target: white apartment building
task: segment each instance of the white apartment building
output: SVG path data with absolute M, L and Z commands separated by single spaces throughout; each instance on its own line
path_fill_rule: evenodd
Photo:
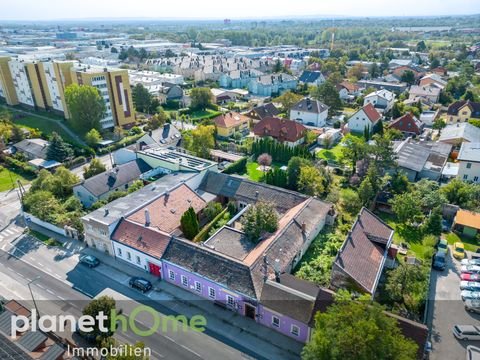
M 458 178 L 464 181 L 477 183 L 480 184 L 480 142 L 463 142 L 457 159 L 459 166 Z

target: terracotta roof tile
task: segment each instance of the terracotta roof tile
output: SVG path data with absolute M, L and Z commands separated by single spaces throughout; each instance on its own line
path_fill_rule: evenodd
M 271 117 L 268 117 L 263 119 L 255 125 L 254 132 L 256 136 L 269 136 L 274 138 L 281 142 L 285 141 L 290 142 L 295 142 L 302 138 L 307 130 L 305 126 L 295 121 Z
M 381 119 L 381 115 L 370 102 L 367 105 L 363 107 L 363 110 L 371 122 L 374 124 Z
M 480 229 L 480 213 L 464 210 L 459 210 L 456 215 L 455 220 L 455 224 L 457 224 L 467 226 L 476 229 Z
M 230 128 L 238 126 L 249 122 L 249 118 L 247 116 L 240 114 L 236 112 L 228 112 L 228 113 L 217 116 L 214 120 L 215 123 L 217 127 L 228 128 Z

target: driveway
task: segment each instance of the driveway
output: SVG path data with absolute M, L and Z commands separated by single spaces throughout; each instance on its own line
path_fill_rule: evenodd
M 480 342 L 460 341 L 455 338 L 452 333 L 452 327 L 456 324 L 465 324 L 480 325 L 480 315 L 470 313 L 465 310 L 464 305 L 460 295 L 460 262 L 452 257 L 450 249 L 447 261 L 447 267 L 443 272 L 432 270 L 432 275 L 429 293 L 430 308 L 428 314 L 428 323 L 431 333 L 432 352 L 430 358 L 436 360 L 464 360 L 466 356 L 466 349 L 467 345 L 474 345 L 479 346 Z
M 96 159 L 100 160 L 101 163 L 105 165 L 106 169 L 106 170 L 110 170 L 112 167 L 113 157 L 109 154 L 105 154 L 107 155 L 97 156 Z M 90 162 L 89 162 L 82 165 L 72 169 L 70 171 L 74 174 L 83 179 L 84 168 L 90 164 Z

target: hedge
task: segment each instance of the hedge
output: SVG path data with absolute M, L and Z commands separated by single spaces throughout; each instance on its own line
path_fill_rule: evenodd
M 196 235 L 192 241 L 197 243 L 200 242 L 207 240 L 209 232 L 216 224 L 225 214 L 228 210 L 228 208 L 226 208 L 221 212 L 209 223 L 202 228 L 200 232 Z
M 27 176 L 36 176 L 38 170 L 34 167 L 25 162 L 20 161 L 14 158 L 9 156 L 6 156 L 3 158 L 5 162 L 10 168 L 15 170 Z
M 246 172 L 247 171 L 246 167 L 247 163 L 247 157 L 243 157 L 242 159 L 236 161 L 230 165 L 225 168 L 223 172 L 225 174 L 242 174 Z
M 111 145 L 105 148 L 104 148 L 97 150 L 97 154 L 103 155 L 114 151 L 129 145 L 135 142 L 145 134 L 143 133 L 139 134 L 133 135 L 132 136 L 128 136 L 124 138 L 118 142 Z

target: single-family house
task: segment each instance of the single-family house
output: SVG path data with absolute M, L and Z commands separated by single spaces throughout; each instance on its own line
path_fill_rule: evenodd
M 410 59 L 391 59 L 388 65 L 389 69 L 395 69 L 401 67 L 411 67 L 409 66 L 413 65 L 413 61 Z
M 402 77 L 405 73 L 409 71 L 413 73 L 415 79 L 418 79 L 422 77 L 424 73 L 425 73 L 423 69 L 417 67 L 410 64 L 411 65 L 403 65 L 399 66 L 394 69 L 393 68 L 392 74 L 396 76 L 398 78 L 402 78 Z
M 309 98 L 308 97 L 301 100 L 292 107 L 290 111 L 290 119 L 301 123 L 305 125 L 317 127 L 324 127 L 326 124 L 326 119 L 327 121 L 329 107 L 318 100 Z
M 339 251 L 334 261 L 331 278 L 331 285 L 336 288 L 344 288 L 369 294 L 374 297 L 381 276 L 385 266 L 394 234 L 394 230 L 374 214 L 365 208 L 362 208 L 345 241 Z
M 398 130 L 403 133 L 405 137 L 414 136 L 412 137 L 418 136 L 422 133 L 424 128 L 424 124 L 411 113 L 408 113 L 392 121 L 387 127 Z
M 375 80 L 360 80 L 356 83 L 364 89 L 370 88 L 374 88 L 378 90 L 387 90 L 393 92 L 397 92 L 401 93 L 405 91 L 408 87 L 408 84 L 404 82 L 399 83 L 395 81 L 386 81 L 383 79 L 379 80 L 373 79 Z
M 285 143 L 290 146 L 295 146 L 303 143 L 306 134 L 307 128 L 303 125 L 295 121 L 285 119 L 270 117 L 266 117 L 255 125 L 253 131 L 256 137 L 270 137 L 282 143 Z
M 249 131 L 249 127 L 250 119 L 246 116 L 233 111 L 220 115 L 213 119 L 217 129 L 217 136 L 220 138 L 225 139 L 230 137 L 236 134 L 239 134 L 243 136 L 248 135 Z
M 146 147 L 172 147 L 178 147 L 182 139 L 181 133 L 173 124 L 167 123 L 164 126 L 154 130 L 151 130 L 136 141 L 137 147 L 140 150 Z
M 382 116 L 376 109 L 372 103 L 368 103 L 365 105 L 355 113 L 348 119 L 348 129 L 353 132 L 360 133 L 365 133 L 365 131 L 369 131 L 370 135 L 373 132 L 374 128 L 377 124 L 382 118 Z
M 459 153 L 457 157 L 457 161 L 459 165 L 458 178 L 462 180 L 476 183 L 480 183 L 480 142 L 476 142 L 468 143 L 464 142 L 461 146 Z
M 437 103 L 439 100 L 441 89 L 435 86 L 428 85 L 422 86 L 420 86 L 414 85 L 410 87 L 409 93 L 409 97 L 410 99 L 414 98 L 418 98 L 427 100 L 427 102 L 432 103 Z
M 459 209 L 456 214 L 453 223 L 453 227 L 454 231 L 458 232 L 463 235 L 470 237 L 476 237 L 480 232 L 480 213 Z
M 460 146 L 464 142 L 480 142 L 480 128 L 476 127 L 469 123 L 464 122 L 460 123 L 456 123 L 449 125 L 442 129 L 438 141 L 441 142 L 450 144 L 454 146 Z
M 393 106 L 395 99 L 395 95 L 393 92 L 383 89 L 384 90 L 379 90 L 369 94 L 365 96 L 364 101 L 364 105 L 372 104 L 379 112 L 384 113 L 388 112 Z
M 317 137 L 317 142 L 320 146 L 329 147 L 334 145 L 338 142 L 339 142 L 342 137 L 342 129 L 329 128 Z
M 87 209 L 90 207 L 98 200 L 106 199 L 112 192 L 119 191 L 127 191 L 129 186 L 136 180 L 138 180 L 142 174 L 152 169 L 147 163 L 140 159 L 139 159 L 120 165 L 116 166 L 112 169 L 96 175 L 80 182 L 73 187 L 73 193 Z
M 427 75 L 420 79 L 419 86 L 428 86 L 437 87 L 442 90 L 444 90 L 447 84 L 447 81 L 445 80 L 440 76 L 434 73 Z
M 360 89 L 359 85 L 352 83 L 348 81 L 343 81 L 339 84 L 335 86 L 339 94 L 339 97 L 343 100 L 350 101 L 360 94 Z
M 179 85 L 175 84 L 167 83 L 163 83 L 159 90 L 157 94 L 157 97 L 160 103 L 160 104 L 164 104 L 168 102 L 169 101 L 182 100 L 184 94 L 183 90 Z
M 48 141 L 38 138 L 32 139 L 25 139 L 19 142 L 14 144 L 13 147 L 14 152 L 18 152 L 24 154 L 29 160 L 38 159 L 38 158 L 43 159 L 47 159 L 47 153 L 48 147 L 50 143 Z
M 432 73 L 437 75 L 441 77 L 443 76 L 447 76 L 448 72 L 446 68 L 442 67 L 438 67 L 431 70 Z
M 480 102 L 472 102 L 468 100 L 467 101 L 463 100 L 458 100 L 460 101 L 456 101 L 449 106 L 447 112 L 447 121 L 451 124 L 456 123 L 467 122 L 471 119 L 480 120 Z
M 255 107 L 244 115 L 248 116 L 251 120 L 255 124 L 267 117 L 276 117 L 279 113 L 280 115 L 280 110 L 272 103 L 266 103 L 266 104 L 259 106 Z
M 273 95 L 281 94 L 283 92 L 288 90 L 292 90 L 296 89 L 298 81 L 297 82 L 296 78 L 288 74 L 281 73 L 277 74 L 263 75 L 250 80 L 248 84 L 248 89 L 252 95 L 269 97 Z
M 320 85 L 325 82 L 325 78 L 321 72 L 319 71 L 312 71 L 304 70 L 299 79 L 299 83 L 308 85 L 312 86 L 316 86 Z

